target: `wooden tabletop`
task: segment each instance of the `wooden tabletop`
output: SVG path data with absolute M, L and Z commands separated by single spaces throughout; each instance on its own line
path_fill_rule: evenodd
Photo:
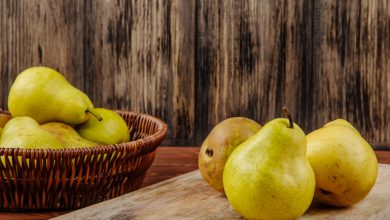
M 157 150 L 156 157 L 151 167 L 148 171 L 142 187 L 148 186 L 155 183 L 186 173 L 193 171 L 197 169 L 197 160 L 199 148 L 197 147 L 159 147 Z M 71 211 L 64 211 L 60 212 L 0 212 L 0 219 L 10 219 L 14 220 L 21 219 L 26 219 L 30 220 L 35 219 L 47 219 L 65 214 Z M 386 163 L 390 164 L 390 151 L 376 151 L 377 156 L 380 163 Z

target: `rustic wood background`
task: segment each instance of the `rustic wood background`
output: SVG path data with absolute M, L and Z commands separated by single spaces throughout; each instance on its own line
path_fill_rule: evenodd
M 184 1 L 180 0 L 167 0 L 153 1 L 108 0 L 104 1 L 82 0 L 57 1 L 52 0 L 0 0 L 0 107 L 6 108 L 8 91 L 17 74 L 25 68 L 35 65 L 43 65 L 55 68 L 64 74 L 70 82 L 88 94 L 96 105 L 111 108 L 124 109 L 151 114 L 162 118 L 169 124 L 170 130 L 165 145 L 199 145 L 213 126 L 218 122 L 228 117 L 241 115 L 257 120 L 263 124 L 275 117 L 281 116 L 282 105 L 288 105 L 296 120 L 308 132 L 335 118 L 345 118 L 352 122 L 371 143 L 386 145 L 390 143 L 390 2 L 383 0 L 370 1 L 304 0 L 291 1 L 251 0 L 246 1 L 234 0 L 215 1 L 201 0 Z

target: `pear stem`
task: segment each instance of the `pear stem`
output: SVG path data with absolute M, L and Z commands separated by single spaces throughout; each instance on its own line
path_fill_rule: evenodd
M 104 120 L 103 119 L 93 108 L 87 107 L 89 108 L 85 111 L 88 112 L 98 119 L 100 121 Z
M 289 112 L 287 107 L 283 107 L 283 112 L 285 116 L 286 117 L 287 117 L 289 121 L 289 125 L 288 128 L 294 128 L 294 125 L 292 117 Z

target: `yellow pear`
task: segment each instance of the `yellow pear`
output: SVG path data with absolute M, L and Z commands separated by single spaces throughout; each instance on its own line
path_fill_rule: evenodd
M 346 126 L 347 127 L 350 129 L 351 129 L 356 132 L 360 135 L 360 132 L 351 124 L 347 121 L 343 119 L 338 119 L 334 120 L 325 124 L 323 127 L 326 127 L 334 125 Z
M 316 188 L 315 199 L 322 203 L 338 207 L 350 206 L 362 200 L 370 191 L 375 183 L 378 171 L 378 165 L 376 156 L 372 148 L 356 129 L 348 122 L 342 119 L 338 119 L 327 124 L 323 127 L 316 130 L 307 135 L 307 142 L 308 148 L 307 153 L 307 157 L 315 173 L 316 179 Z
M 70 126 L 66 124 L 58 122 L 50 122 L 45 124 L 41 125 L 41 128 L 49 132 L 50 133 L 59 140 L 64 148 L 73 148 L 88 147 L 97 146 L 98 144 L 83 138 Z
M 99 120 L 93 117 L 92 117 L 86 122 L 77 127 L 77 131 L 82 137 L 86 139 L 100 144 L 105 145 L 115 144 L 128 142 L 130 140 L 130 136 L 129 129 L 126 122 L 119 114 L 114 111 L 108 109 L 102 108 L 96 108 L 95 110 L 102 118 L 102 120 Z
M 226 195 L 233 208 L 247 219 L 295 219 L 304 213 L 310 205 L 313 198 L 315 187 L 315 177 L 312 169 L 306 157 L 306 140 L 305 135 L 301 128 L 293 122 L 286 108 L 285 113 L 289 119 L 278 118 L 271 121 L 266 124 L 253 136 L 238 146 L 233 152 L 228 159 L 225 166 L 223 176 L 223 183 Z
M 3 129 L 1 136 L 0 143 L 0 147 L 7 148 L 12 148 L 35 149 L 63 149 L 62 144 L 53 136 L 48 132 L 40 128 L 39 124 L 36 121 L 29 117 L 14 117 L 9 121 Z M 22 157 L 19 155 L 18 160 L 20 165 L 22 165 Z M 5 166 L 6 165 L 4 156 L 1 156 L 1 160 Z M 10 155 L 8 158 L 11 162 L 12 166 L 12 158 Z M 27 164 L 29 164 L 29 160 L 27 158 Z
M 7 148 L 14 148 L 37 149 L 59 149 L 63 148 L 61 143 L 53 136 L 48 132 L 40 128 L 39 124 L 36 121 L 29 117 L 15 117 L 10 120 L 3 129 L 0 142 L 0 147 Z
M 40 124 L 54 121 L 58 121 L 73 125 L 80 124 L 88 120 L 91 114 L 101 120 L 101 118 L 95 111 L 92 103 L 86 94 L 71 85 L 62 74 L 52 69 L 45 67 L 31 67 L 19 74 L 10 89 L 8 100 L 9 111 L 13 117 L 28 116 L 34 119 Z

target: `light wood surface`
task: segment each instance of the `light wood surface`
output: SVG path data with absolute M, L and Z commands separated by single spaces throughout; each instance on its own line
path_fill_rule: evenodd
M 238 213 L 234 211 L 224 196 L 220 193 L 213 190 L 201 177 L 199 171 L 195 171 L 190 173 L 153 185 L 115 199 L 94 205 L 68 214 L 55 218 L 56 220 L 73 219 L 71 220 L 82 219 L 195 219 L 199 220 L 204 219 L 242 219 Z M 376 184 L 368 196 L 364 200 L 350 208 L 332 208 L 314 205 L 299 219 L 349 219 L 353 220 L 362 219 L 390 219 L 390 165 L 380 164 L 379 168 L 379 172 Z
M 90 96 L 95 106 L 136 111 L 158 116 L 168 123 L 170 131 L 164 145 L 199 145 L 216 123 L 228 117 L 241 115 L 254 119 L 263 124 L 273 118 L 282 116 L 281 107 L 287 105 L 299 125 L 307 132 L 322 126 L 325 122 L 340 117 L 349 119 L 371 143 L 390 144 L 390 61 L 390 5 L 388 0 L 343 1 L 335 0 L 248 0 L 244 1 L 236 0 L 136 0 L 0 0 L 0 108 L 7 108 L 7 95 L 12 82 L 20 71 L 31 66 L 44 65 L 58 69 L 70 82 Z

